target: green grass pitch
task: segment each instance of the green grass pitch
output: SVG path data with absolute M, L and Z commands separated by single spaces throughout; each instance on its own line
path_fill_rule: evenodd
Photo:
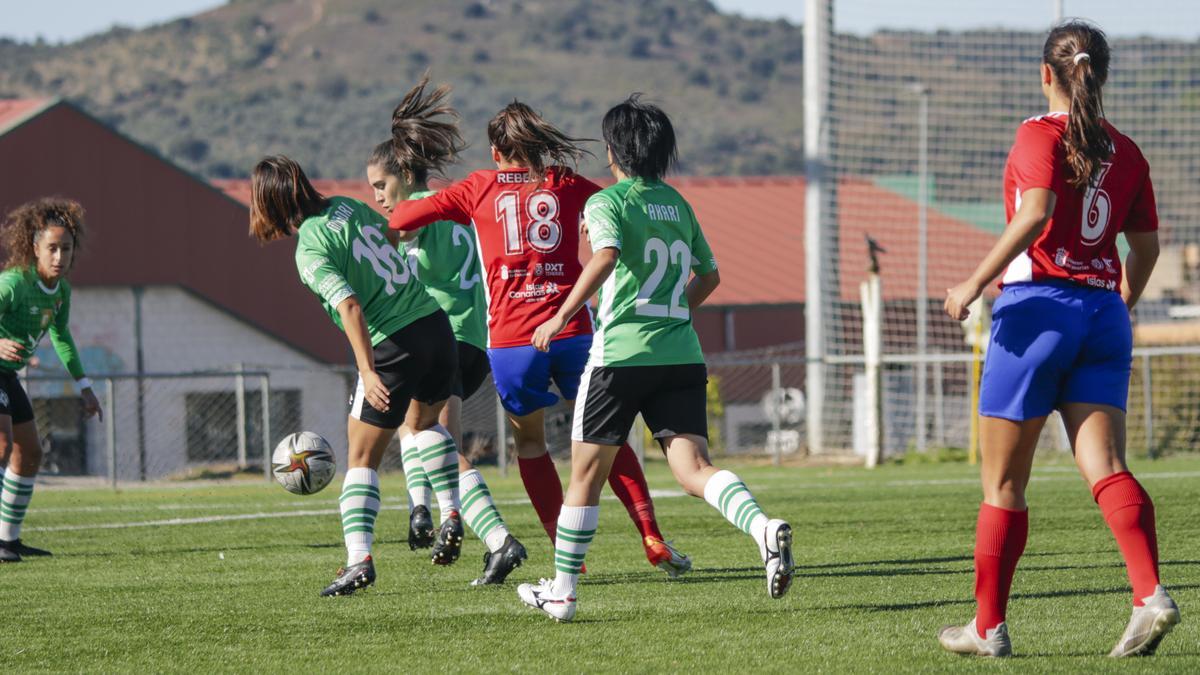
M 337 483 L 316 496 L 300 498 L 263 484 L 96 490 L 42 489 L 35 493 L 23 539 L 56 552 L 55 557 L 0 567 L 0 671 L 211 672 L 616 672 L 1143 671 L 1200 672 L 1200 547 L 1200 457 L 1135 463 L 1135 468 L 1157 505 L 1163 579 L 1182 608 L 1183 622 L 1153 657 L 1117 662 L 1105 658 L 1127 621 L 1130 596 L 1117 549 L 1085 485 L 1066 463 L 1039 465 L 1030 489 L 1032 535 L 1017 574 L 1008 620 L 1017 658 L 1004 663 L 965 659 L 941 652 L 933 635 L 941 624 L 968 621 L 972 612 L 972 541 L 979 492 L 975 468 L 958 465 L 887 466 L 871 471 L 855 468 L 783 468 L 730 464 L 753 490 L 769 515 L 790 520 L 796 533 L 798 575 L 787 598 L 769 600 L 754 544 L 700 500 L 681 496 L 661 496 L 656 507 L 664 532 L 695 559 L 695 570 L 685 581 L 671 582 L 645 562 L 635 531 L 617 501 L 603 501 L 599 533 L 590 551 L 575 624 L 556 624 L 518 602 L 514 583 L 552 574 L 551 549 L 516 478 L 484 471 L 505 518 L 529 549 L 530 559 L 503 587 L 469 588 L 480 567 L 481 543 L 469 535 L 461 561 L 441 569 L 403 544 L 407 523 L 402 476 L 385 476 L 376 554 L 379 583 L 354 597 L 325 599 L 316 596 L 344 558 L 336 508 Z M 654 461 L 648 471 L 653 489 L 676 490 L 663 463 Z

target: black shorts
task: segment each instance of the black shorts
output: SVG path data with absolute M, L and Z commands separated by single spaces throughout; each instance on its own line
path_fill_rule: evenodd
M 471 397 L 481 386 L 490 372 L 490 363 L 486 352 L 470 344 L 463 342 L 458 342 L 458 368 L 455 378 L 452 394 L 465 401 Z
M 15 372 L 0 368 L 0 415 L 10 416 L 14 425 L 32 421 L 34 417 L 32 405 Z
M 434 403 L 446 400 L 452 393 L 455 373 L 458 367 L 458 352 L 455 339 L 447 316 L 441 309 L 404 327 L 374 347 L 376 371 L 390 392 L 390 409 L 386 412 L 377 411 L 366 401 L 362 381 L 360 377 L 350 403 L 352 417 L 370 425 L 386 429 L 395 429 L 403 424 L 411 399 L 426 403 Z
M 658 366 L 642 366 L 588 367 L 584 373 L 575 405 L 572 440 L 607 445 L 622 445 L 626 440 L 636 416 L 640 412 L 656 440 L 683 434 L 691 434 L 707 438 L 707 372 L 704 363 Z

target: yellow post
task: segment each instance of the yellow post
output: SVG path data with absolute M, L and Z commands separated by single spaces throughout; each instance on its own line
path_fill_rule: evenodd
M 980 381 L 982 362 L 981 358 L 983 341 L 983 322 L 982 317 L 973 325 L 974 335 L 972 354 L 972 375 L 970 385 L 970 416 L 969 464 L 973 465 L 977 464 L 979 445 L 979 417 L 978 413 Z

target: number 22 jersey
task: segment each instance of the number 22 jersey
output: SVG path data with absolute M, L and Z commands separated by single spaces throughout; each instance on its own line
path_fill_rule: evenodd
M 411 231 L 440 220 L 473 224 L 477 240 L 488 301 L 489 348 L 529 345 L 535 328 L 554 316 L 579 278 L 582 268 L 578 257 L 580 217 L 586 200 L 600 188 L 567 168 L 550 166 L 541 180 L 524 169 L 476 171 L 463 180 L 429 197 L 397 203 L 389 219 L 390 228 Z M 589 312 L 576 312 L 556 340 L 592 332 Z
M 1039 237 L 1009 265 L 1002 279 L 1002 284 L 1058 279 L 1112 291 L 1119 291 L 1122 275 L 1116 240 L 1119 232 L 1147 232 L 1157 230 L 1158 220 L 1148 164 L 1136 144 L 1105 121 L 1101 121 L 1112 142 L 1114 152 L 1102 165 L 1091 187 L 1081 191 L 1070 185 L 1071 172 L 1066 162 L 1062 139 L 1066 132 L 1068 113 L 1056 112 L 1026 120 L 1019 129 L 1005 169 L 1004 192 L 1007 221 L 1011 221 L 1020 207 L 1022 194 L 1031 189 L 1044 188 L 1055 192 L 1056 202 L 1052 217 Z

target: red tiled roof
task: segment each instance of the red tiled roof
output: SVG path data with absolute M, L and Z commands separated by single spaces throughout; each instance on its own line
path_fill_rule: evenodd
M 805 301 L 804 210 L 805 179 L 801 177 L 684 178 L 670 181 L 693 207 L 720 264 L 722 283 L 706 305 L 800 304 Z M 868 261 L 865 238 L 868 234 L 887 251 L 881 257 L 884 293 L 887 299 L 916 297 L 917 225 L 918 214 L 916 202 L 864 180 L 844 179 L 839 183 L 839 264 L 841 299 L 853 302 L 859 298 L 858 284 L 866 278 Z M 965 279 L 994 240 L 990 233 L 930 209 L 928 216 L 928 296 L 940 297 L 946 289 Z M 323 193 L 353 197 L 374 206 L 373 193 L 365 180 L 316 180 L 313 185 Z M 213 183 L 239 202 L 249 203 L 249 180 L 221 180 Z
M 51 103 L 53 99 L 40 98 L 36 99 L 0 99 L 0 134 L 8 129 L 11 125 L 15 124 Z

